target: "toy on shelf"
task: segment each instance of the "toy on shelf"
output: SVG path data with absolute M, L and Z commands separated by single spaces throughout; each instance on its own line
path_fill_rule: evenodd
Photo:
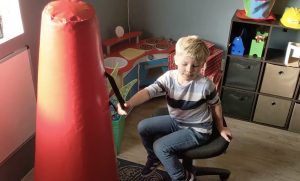
M 285 65 L 296 67 L 299 67 L 300 53 L 300 43 L 290 42 L 289 41 L 285 57 L 285 62 L 284 60 Z
M 250 51 L 249 54 L 250 56 L 254 56 L 255 55 L 257 57 L 261 58 L 262 56 L 263 51 L 266 39 L 267 39 L 268 35 L 268 33 L 264 32 L 262 33 L 259 31 L 258 30 L 255 37 L 256 38 L 252 40 L 251 45 Z
M 239 37 L 235 37 L 231 45 L 232 46 L 231 49 L 231 53 L 232 55 L 236 55 L 243 56 L 244 54 L 245 49 L 244 46 L 243 41 L 241 37 L 242 36 L 237 36 Z
M 245 51 L 245 47 L 243 41 L 243 37 L 244 39 L 247 34 L 247 31 L 244 27 L 241 32 L 239 36 L 234 37 L 234 38 L 230 45 L 228 46 L 231 46 L 231 50 L 230 52 L 232 55 L 243 56 Z
M 282 17 L 280 20 L 281 23 L 286 27 L 294 29 L 300 29 L 300 8 L 292 7 L 288 7 L 290 8 L 286 8 Z
M 243 0 L 246 16 L 253 19 L 265 19 L 269 17 L 271 13 L 271 11 L 275 3 L 275 0 Z

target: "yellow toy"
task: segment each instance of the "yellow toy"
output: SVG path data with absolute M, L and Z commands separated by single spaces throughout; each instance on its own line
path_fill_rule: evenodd
M 300 8 L 292 7 L 288 8 L 286 8 L 284 13 L 281 19 L 280 20 L 280 21 L 284 26 L 295 29 L 300 29 Z

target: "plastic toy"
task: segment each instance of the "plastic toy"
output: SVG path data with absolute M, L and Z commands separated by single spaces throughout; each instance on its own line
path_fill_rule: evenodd
M 262 33 L 258 31 L 256 34 L 255 39 L 252 40 L 251 45 L 250 51 L 249 54 L 250 56 L 254 56 L 255 55 L 257 57 L 261 58 L 262 56 L 263 51 L 266 39 L 268 37 L 268 33 Z
M 286 8 L 282 17 L 280 20 L 281 23 L 286 27 L 296 29 L 300 29 L 300 8 L 292 7 L 288 8 Z
M 275 2 L 275 0 L 243 0 L 244 4 L 245 12 L 246 12 L 246 16 L 253 19 L 262 19 L 267 18 L 270 14 Z
M 239 37 L 235 37 L 232 43 L 231 52 L 232 55 L 236 55 L 243 56 L 244 54 L 245 49 L 243 44 L 243 40 L 242 40 L 241 36 L 237 36 Z
M 299 67 L 300 53 L 300 43 L 290 42 L 289 41 L 287 48 L 286 54 L 285 57 L 285 62 L 284 60 L 285 65 L 287 65 L 295 67 Z

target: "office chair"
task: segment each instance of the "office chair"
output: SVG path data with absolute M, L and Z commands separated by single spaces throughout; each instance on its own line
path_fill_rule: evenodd
M 184 168 L 191 172 L 196 176 L 209 175 L 218 175 L 219 177 L 222 181 L 226 181 L 229 177 L 230 175 L 230 171 L 226 169 L 219 168 L 203 167 L 199 167 L 193 166 L 193 160 L 196 159 L 205 159 L 215 157 L 224 153 L 225 153 L 226 150 L 229 144 L 219 133 L 215 124 L 213 126 L 213 130 L 212 135 L 210 139 L 207 144 L 191 149 L 187 151 L 180 155 L 179 156 L 184 161 L 182 161 Z M 170 114 L 169 113 L 167 108 L 160 108 L 152 115 L 154 116 L 158 116 Z M 227 126 L 224 118 L 223 117 L 223 122 L 224 126 Z

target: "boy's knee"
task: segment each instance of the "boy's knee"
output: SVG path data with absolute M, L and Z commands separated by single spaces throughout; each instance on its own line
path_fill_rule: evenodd
M 156 154 L 156 155 L 160 155 L 161 153 L 165 154 L 163 153 L 168 153 L 169 151 L 168 147 L 167 147 L 161 139 L 156 140 L 153 144 L 153 149 Z
M 137 126 L 138 133 L 142 133 L 146 130 L 147 126 L 147 124 L 145 120 L 143 120 L 139 122 Z
M 161 151 L 162 147 L 161 143 L 160 143 L 159 139 L 157 140 L 153 143 L 153 150 L 156 154 L 157 156 L 157 153 Z

